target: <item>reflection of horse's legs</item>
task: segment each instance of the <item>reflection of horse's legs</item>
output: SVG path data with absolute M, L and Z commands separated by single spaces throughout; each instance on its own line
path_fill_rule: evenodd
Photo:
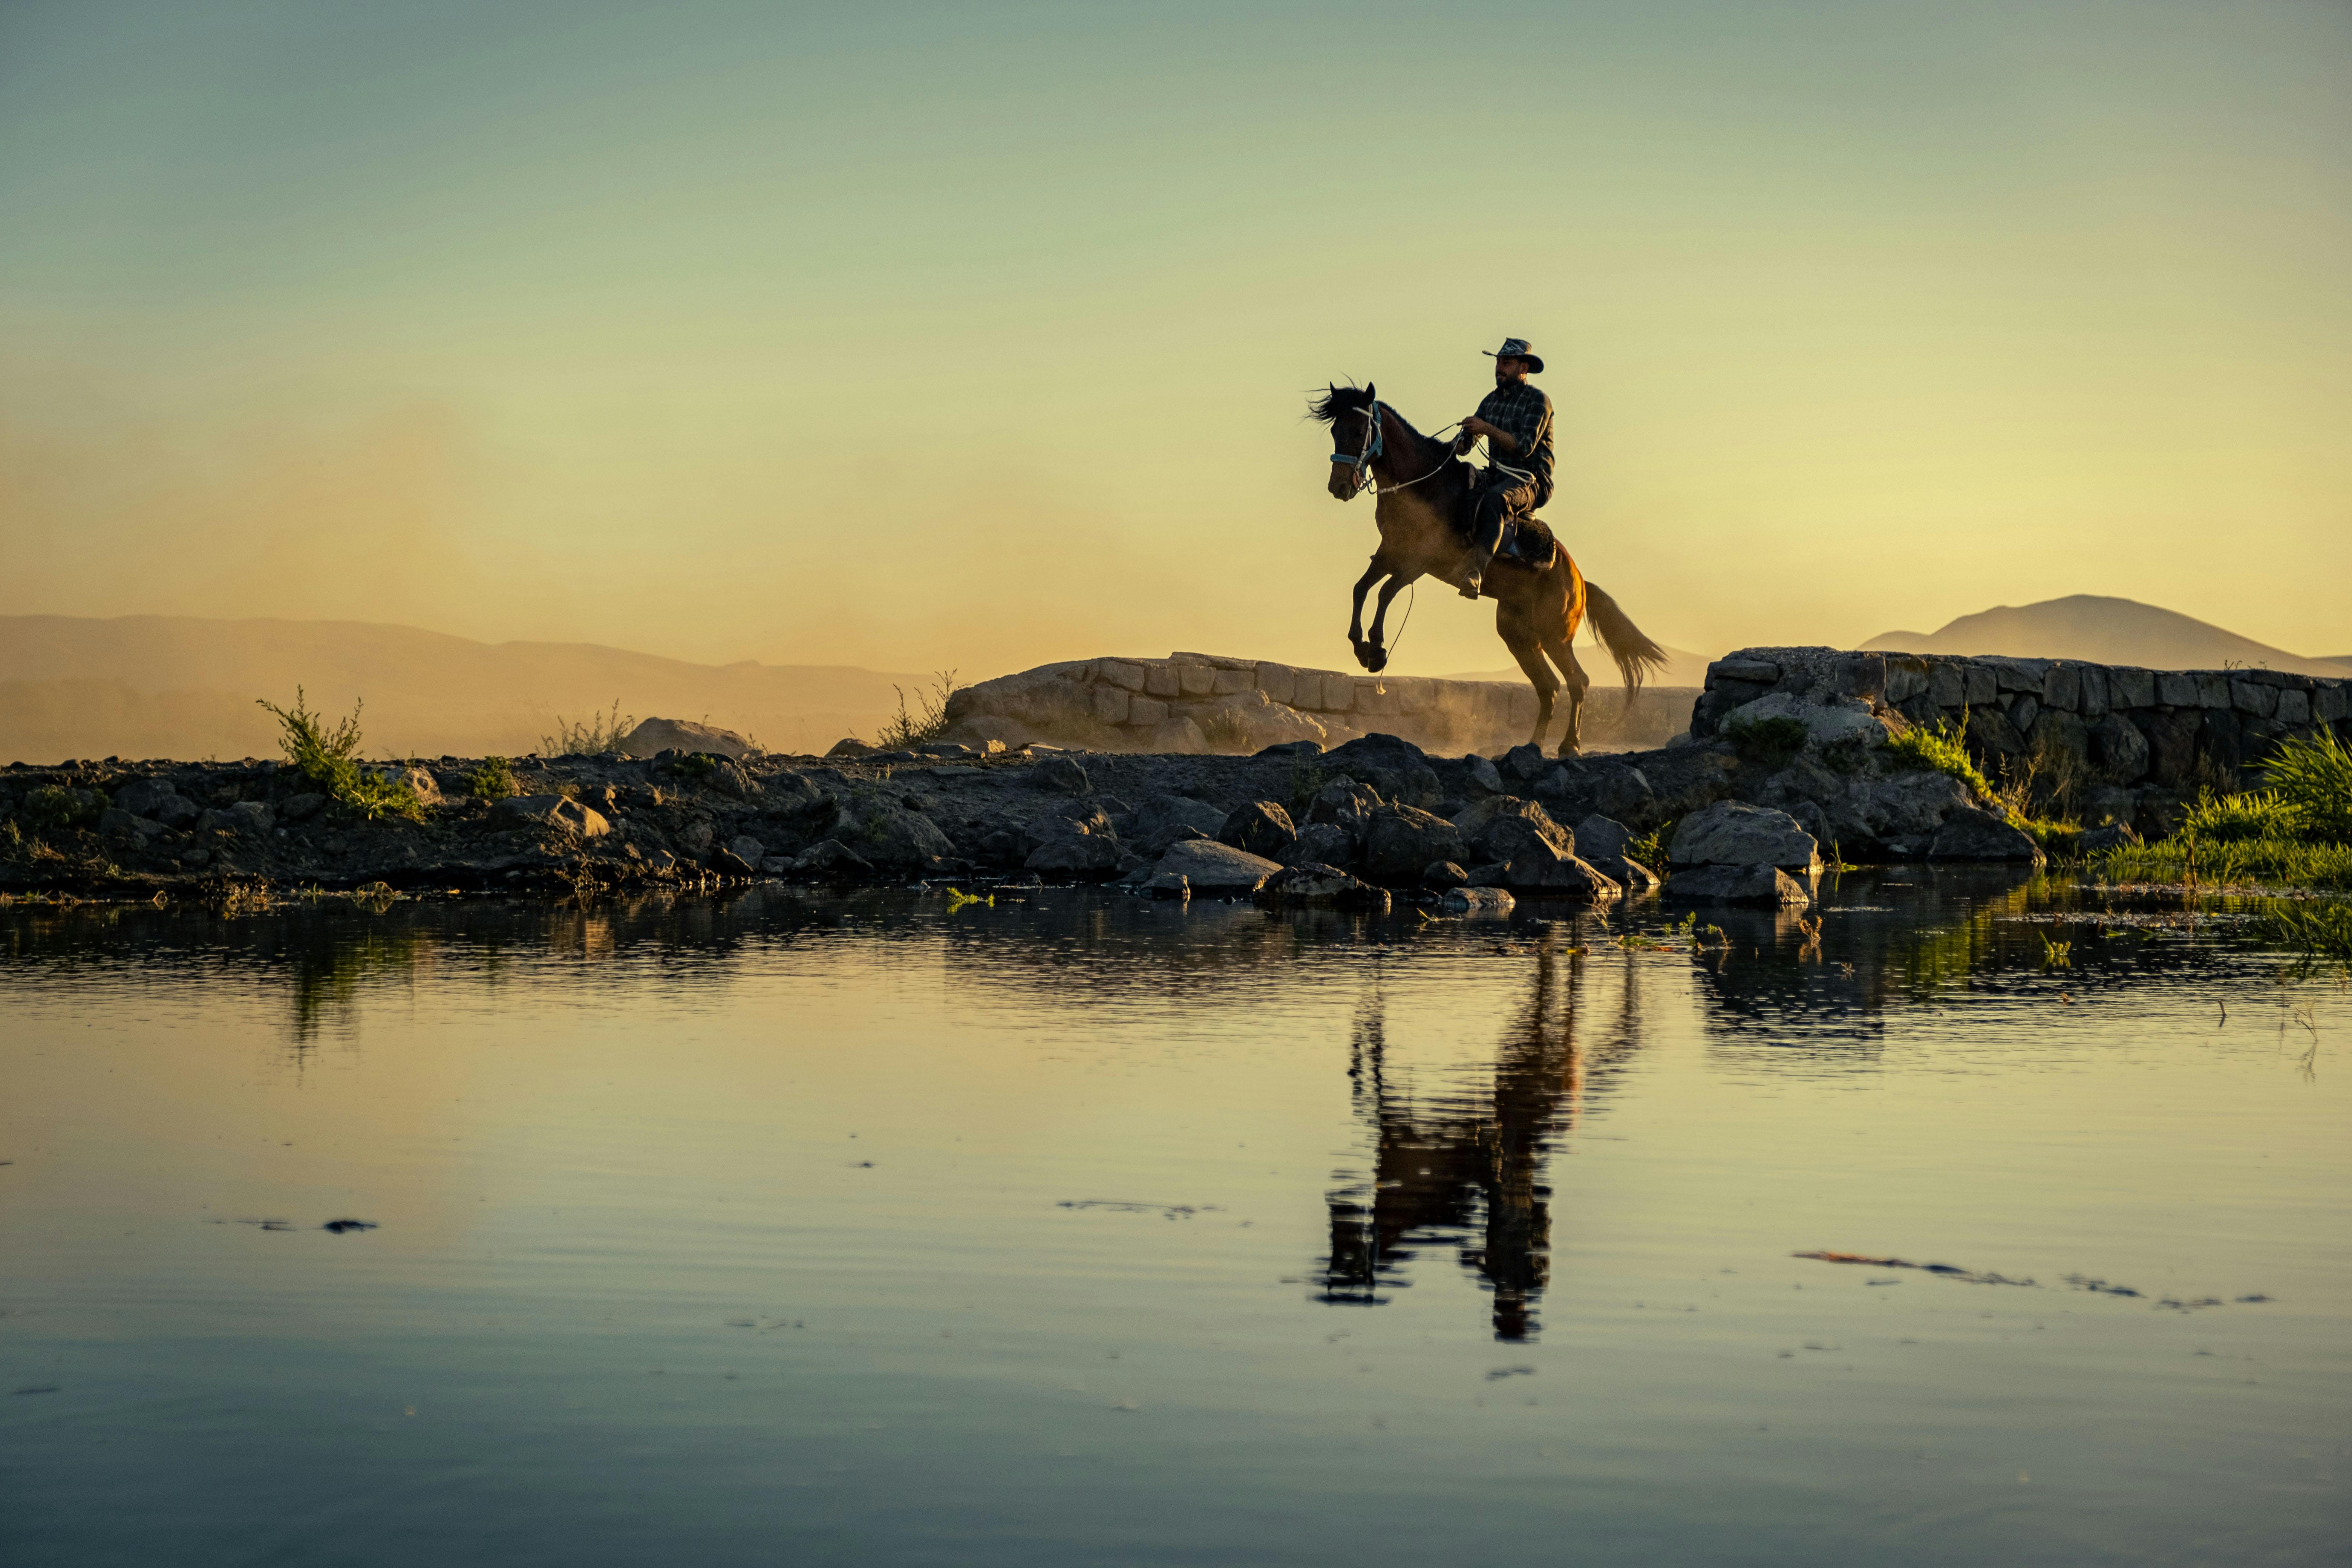
M 1365 598 L 1372 584 L 1391 570 L 1380 553 L 1375 552 L 1365 573 L 1354 584 L 1351 616 L 1348 636 L 1359 663 L 1368 668 L 1373 668 L 1361 631 L 1362 608 Z
M 1498 605 L 1496 628 L 1535 689 L 1538 702 L 1537 721 L 1528 743 L 1541 746 L 1550 721 L 1559 683 L 1546 663 L 1540 643 L 1523 609 L 1506 602 Z
M 1568 703 L 1565 729 L 1558 751 L 1559 756 L 1577 755 L 1580 751 L 1580 710 L 1591 682 L 1574 655 L 1571 638 L 1566 637 L 1545 639 L 1544 647 L 1565 678 Z
M 1395 595 L 1412 579 L 1401 572 L 1391 574 L 1380 591 L 1369 639 L 1369 654 L 1360 649 L 1360 658 L 1367 669 L 1378 673 L 1385 668 L 1389 657 L 1385 647 L 1384 620 L 1386 612 Z

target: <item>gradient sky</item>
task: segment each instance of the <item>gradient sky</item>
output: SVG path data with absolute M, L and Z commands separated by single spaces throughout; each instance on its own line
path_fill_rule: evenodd
M 681 656 L 993 672 L 1053 658 L 1188 648 L 1339 664 L 1349 585 L 1374 542 L 1370 505 L 1326 496 L 1324 433 L 1298 417 L 1309 387 L 1367 378 L 1426 429 L 1468 412 L 1505 332 L 1535 340 L 1560 414 L 1560 491 L 1546 515 L 1646 630 L 1682 647 L 1856 640 L 2003 604 L 2089 591 L 2158 602 L 2301 653 L 2352 653 L 2352 9 L 2341 5 L 1230 5 L 1165 6 L 136 3 L 7 3 L 0 40 L 0 613 L 272 615 L 402 620 L 474 637 L 593 640 Z M 1490 615 L 1436 589 L 1399 654 L 1406 673 L 1500 666 Z

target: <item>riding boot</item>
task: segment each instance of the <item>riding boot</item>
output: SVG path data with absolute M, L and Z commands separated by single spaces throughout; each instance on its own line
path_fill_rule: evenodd
M 1480 595 L 1484 572 L 1491 565 L 1500 541 L 1505 517 L 1504 498 L 1491 489 L 1480 493 L 1475 500 L 1469 550 L 1463 567 L 1454 580 L 1463 596 L 1475 600 Z

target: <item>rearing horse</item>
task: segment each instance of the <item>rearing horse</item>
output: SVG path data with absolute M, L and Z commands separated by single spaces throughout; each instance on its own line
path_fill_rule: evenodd
M 1333 444 L 1328 487 L 1334 498 L 1345 501 L 1365 488 L 1374 488 L 1381 543 L 1355 586 L 1349 637 L 1360 665 L 1375 673 L 1386 668 L 1383 619 L 1394 595 L 1423 574 L 1452 579 L 1464 564 L 1469 546 L 1459 520 L 1466 517 L 1476 471 L 1453 455 L 1451 443 L 1422 435 L 1367 387 L 1330 389 L 1309 405 L 1309 415 L 1332 427 Z M 1543 744 L 1562 682 L 1569 692 L 1568 715 L 1558 755 L 1578 753 L 1580 709 L 1590 682 L 1572 652 L 1573 637 L 1588 613 L 1624 679 L 1629 700 L 1649 673 L 1666 665 L 1665 650 L 1636 627 L 1604 590 L 1585 581 L 1563 546 L 1542 569 L 1500 554 L 1484 574 L 1481 595 L 1497 600 L 1496 630 L 1538 693 L 1538 711 L 1531 743 Z M 1367 592 L 1384 576 L 1369 639 L 1361 632 L 1362 610 Z

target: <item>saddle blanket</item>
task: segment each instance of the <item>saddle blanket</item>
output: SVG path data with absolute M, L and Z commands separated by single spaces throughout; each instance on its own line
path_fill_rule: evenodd
M 1498 558 L 1514 560 L 1538 570 L 1549 568 L 1555 560 L 1558 547 L 1556 538 L 1543 521 L 1530 517 L 1506 518 L 1503 534 L 1496 552 Z

